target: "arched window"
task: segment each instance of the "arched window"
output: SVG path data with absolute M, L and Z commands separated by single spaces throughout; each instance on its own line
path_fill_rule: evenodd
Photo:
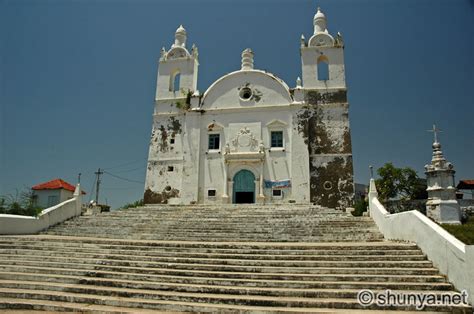
M 177 71 L 170 77 L 170 83 L 169 90 L 173 92 L 179 91 L 180 87 L 180 73 L 181 72 Z
M 329 72 L 328 59 L 324 56 L 322 56 L 318 58 L 317 67 L 317 79 L 320 81 L 324 81 L 329 80 Z

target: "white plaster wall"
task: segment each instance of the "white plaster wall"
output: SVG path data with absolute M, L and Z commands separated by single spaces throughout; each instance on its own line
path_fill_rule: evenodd
M 466 245 L 457 239 L 437 224 L 416 210 L 394 214 L 389 214 L 377 198 L 374 179 L 371 180 L 369 199 L 369 210 L 371 216 L 386 239 L 408 241 L 416 243 L 439 270 L 443 274 L 447 276 L 449 281 L 459 290 L 466 290 L 469 295 L 470 302 L 474 303 L 474 245 Z
M 181 137 L 183 154 L 182 181 L 180 197 L 183 204 L 188 204 L 192 202 L 198 202 L 199 198 L 199 163 L 201 158 L 199 153 L 201 148 L 200 135 L 201 131 L 200 127 L 201 123 L 201 114 L 198 112 L 188 112 L 186 115 L 185 123 L 183 127 L 183 132 Z
M 51 196 L 56 196 L 58 200 L 58 204 L 66 199 L 63 199 L 62 194 L 60 189 L 55 189 L 57 190 L 34 190 L 34 194 L 37 196 L 36 199 L 36 203 L 38 207 L 44 208 L 48 207 L 48 197 Z M 71 194 L 72 196 L 72 191 Z
M 346 88 L 343 48 L 337 47 L 302 47 L 301 50 L 303 87 L 308 89 L 315 88 L 319 88 L 323 89 L 330 88 Z M 325 56 L 329 62 L 329 80 L 321 81 L 317 79 L 317 69 L 318 65 L 317 61 L 320 56 Z
M 155 99 L 167 99 L 179 97 L 182 97 L 182 90 L 186 91 L 189 90 L 193 92 L 197 90 L 198 61 L 191 57 L 185 57 L 187 58 L 182 58 L 163 61 L 160 61 L 159 65 L 157 83 L 156 94 Z M 175 92 L 169 90 L 171 77 L 176 71 L 180 71 L 180 82 L 179 91 Z
M 309 202 L 308 149 L 303 139 L 294 126 L 293 120 L 296 116 L 296 107 L 288 105 L 271 108 L 258 107 L 241 110 L 208 110 L 201 115 L 200 142 L 200 167 L 201 171 L 199 183 L 200 191 L 200 202 L 216 202 L 216 200 L 207 198 L 207 189 L 216 189 L 217 198 L 224 193 L 224 166 L 224 144 L 232 141 L 241 127 L 248 126 L 259 140 L 262 140 L 266 149 L 263 174 L 265 180 L 284 180 L 291 179 L 292 187 L 284 189 L 284 199 L 272 199 L 271 194 L 271 189 L 264 189 L 267 203 L 276 202 L 288 202 L 289 198 L 300 202 Z M 266 125 L 275 120 L 283 121 L 287 125 L 279 130 L 283 130 L 284 138 L 284 148 L 269 151 L 271 144 L 270 131 L 275 129 Z M 220 152 L 208 152 L 208 138 L 209 132 L 207 126 L 212 123 L 216 123 L 224 127 L 219 132 L 221 137 Z M 245 165 L 233 161 L 229 166 L 228 176 L 231 181 L 235 173 L 242 167 L 250 169 L 258 178 L 261 172 L 259 163 L 249 163 Z M 228 197 L 232 198 L 232 189 L 229 183 Z M 258 193 L 258 185 L 255 192 Z
M 182 182 L 184 156 L 183 149 L 185 139 L 185 135 L 183 131 L 184 119 L 183 115 L 154 114 L 154 119 L 152 135 L 150 141 L 148 161 L 145 187 L 145 191 L 149 189 L 156 193 L 162 193 L 168 187 L 175 189 L 181 190 Z M 174 144 L 171 144 L 172 132 L 169 127 L 172 120 L 178 121 L 181 125 L 181 131 L 175 133 L 174 140 Z M 165 129 L 166 135 L 164 138 L 161 130 L 162 125 Z M 169 166 L 173 166 L 173 171 L 168 171 Z
M 290 155 L 290 161 L 292 177 L 292 193 L 291 198 L 304 203 L 310 202 L 310 184 L 309 161 L 309 154 L 308 147 L 298 130 L 298 121 L 296 113 L 297 109 L 292 112 L 292 120 L 290 124 L 289 133 L 291 136 L 290 149 L 292 153 Z
M 175 114 L 175 115 L 184 113 L 183 112 L 183 110 L 179 108 L 179 104 L 183 105 L 181 106 L 186 106 L 186 93 L 184 92 L 178 92 L 180 93 L 176 93 L 175 98 L 165 99 L 160 99 L 155 101 L 155 105 L 154 114 Z
M 74 195 L 73 197 L 74 192 L 68 190 L 62 189 L 60 191 L 60 202 L 63 202 L 70 199 L 74 197 Z

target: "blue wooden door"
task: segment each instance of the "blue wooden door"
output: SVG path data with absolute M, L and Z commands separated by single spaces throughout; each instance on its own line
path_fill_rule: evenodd
M 255 203 L 255 177 L 251 171 L 247 170 L 240 170 L 234 177 L 233 182 L 234 180 L 233 189 L 233 203 Z

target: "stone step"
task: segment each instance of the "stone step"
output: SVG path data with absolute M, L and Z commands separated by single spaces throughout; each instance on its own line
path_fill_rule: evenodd
M 63 312 L 100 313 L 137 313 L 137 308 L 133 308 L 87 304 L 63 302 L 57 302 L 45 300 L 37 300 L 14 298 L 0 298 L 0 309 L 11 309 L 15 308 L 33 311 Z M 275 307 L 255 307 L 251 306 L 202 304 L 178 302 L 174 302 L 171 304 L 164 302 L 160 306 L 161 310 L 156 309 L 152 310 L 147 310 L 142 308 L 138 311 L 143 314 L 152 313 L 183 313 L 175 310 L 180 309 L 187 312 L 216 312 L 255 313 L 267 312 L 278 313 L 327 313 L 329 310 L 322 308 L 297 308 Z M 361 311 L 357 309 L 331 309 L 331 313 L 353 313 L 360 314 Z M 419 314 L 419 311 L 398 311 L 384 310 L 385 313 L 390 313 Z M 10 310 L 11 313 L 23 314 L 31 312 L 20 311 L 16 312 Z M 369 309 L 365 312 L 371 312 Z
M 122 221 L 116 221 L 114 222 L 109 220 L 107 221 L 82 221 L 66 222 L 60 226 L 65 227 L 77 227 L 81 226 L 96 227 L 105 227 L 110 228 L 113 226 L 117 227 L 122 226 L 128 228 L 159 227 L 161 228 L 168 227 L 178 227 L 184 229 L 212 228 L 213 229 L 237 229 L 235 230 L 256 229 L 270 230 L 277 229 L 299 229 L 297 228 L 312 229 L 318 228 L 322 229 L 341 228 L 353 228 L 358 229 L 375 228 L 374 224 L 370 222 L 323 222 L 319 221 L 293 222 L 281 222 L 271 221 L 256 223 L 231 222 L 227 223 L 223 222 L 217 223 L 210 221 L 203 221 L 192 223 L 176 220 L 178 221 L 167 221 L 166 223 L 162 221 L 155 221 L 149 220 L 145 222 Z
M 139 249 L 166 248 L 197 249 L 195 248 L 214 250 L 245 250 L 272 251 L 277 250 L 305 252 L 318 250 L 358 250 L 362 249 L 369 250 L 409 250 L 418 249 L 415 244 L 409 243 L 385 241 L 377 242 L 333 242 L 329 243 L 321 242 L 317 243 L 295 242 L 249 242 L 221 241 L 205 242 L 188 240 L 184 241 L 144 240 L 123 239 L 88 237 L 78 237 L 47 235 L 38 235 L 34 236 L 27 235 L 23 236 L 0 236 L 0 243 L 10 244 L 25 243 L 37 245 L 57 245 L 61 246 L 65 245 L 85 247 L 89 246 L 98 247 L 124 247 L 130 249 Z
M 155 249 L 146 251 L 115 248 L 86 248 L 74 246 L 65 246 L 61 247 L 55 246 L 39 246 L 41 247 L 10 244 L 12 245 L 4 245 L 0 244 L 0 253 L 20 254 L 22 252 L 36 252 L 40 251 L 53 252 L 59 252 L 67 254 L 79 253 L 100 254 L 127 255 L 132 255 L 138 257 L 170 256 L 183 257 L 204 257 L 256 259 L 262 258 L 269 259 L 294 259 L 298 260 L 313 259 L 322 256 L 330 256 L 340 258 L 343 256 L 347 256 L 360 258 L 365 256 L 369 256 L 377 258 L 383 258 L 386 256 L 416 256 L 414 257 L 424 256 L 420 250 L 333 250 L 330 249 L 326 250 L 303 251 L 299 250 L 280 251 L 276 250 L 270 251 L 247 250 L 245 251 L 227 250 L 223 249 L 219 250 L 198 249 L 180 248 L 182 249 L 169 248 Z
M 11 313 L 22 314 L 42 312 L 54 313 L 61 312 L 88 313 L 92 314 L 107 313 L 113 314 L 132 313 L 137 313 L 137 308 L 132 308 L 87 304 L 64 302 L 57 302 L 45 300 L 39 300 L 15 298 L 0 298 L 0 310 L 3 309 L 5 313 Z M 140 309 L 140 313 L 150 313 L 148 314 L 157 313 L 182 313 L 180 312 L 176 312 Z
M 299 297 L 295 298 L 289 297 L 223 295 L 186 293 L 180 293 L 172 292 L 167 294 L 162 291 L 163 299 L 150 299 L 139 297 L 130 297 L 131 293 L 130 289 L 104 288 L 102 295 L 94 295 L 83 293 L 59 291 L 15 289 L 10 289 L 0 288 L 0 298 L 12 298 L 17 296 L 37 300 L 44 300 L 56 302 L 70 302 L 88 304 L 97 304 L 105 306 L 119 306 L 131 308 L 138 308 L 180 311 L 207 311 L 212 312 L 218 309 L 225 310 L 239 309 L 244 310 L 241 306 L 254 307 L 285 307 L 294 309 L 305 308 L 311 311 L 311 308 L 364 309 L 355 299 L 343 299 L 309 298 Z M 426 308 L 429 310 L 442 310 L 473 311 L 469 307 L 458 307 L 432 306 Z M 64 288 L 70 290 L 80 290 L 80 285 L 72 285 Z M 415 306 L 404 306 L 396 309 L 415 310 Z M 375 305 L 371 305 L 369 309 L 380 309 Z
M 277 237 L 238 237 L 240 238 L 233 237 L 232 239 L 237 242 L 250 242 L 258 240 L 258 241 L 279 242 L 293 242 L 299 240 L 307 242 L 330 242 L 351 241 L 355 242 L 362 241 L 382 241 L 383 237 L 373 235 L 375 236 L 353 236 L 355 237 L 348 236 L 326 237 L 306 237 L 302 238 L 297 236 Z M 179 241 L 184 241 L 189 240 L 189 236 L 181 235 L 183 236 L 158 236 L 151 234 L 146 235 L 136 234 L 107 234 L 103 237 L 112 238 L 132 239 L 139 240 L 156 240 L 161 239 Z M 229 237 L 215 237 L 210 236 L 204 237 L 194 237 L 193 235 L 192 240 L 207 242 L 214 241 L 219 242 L 229 240 Z M 63 236 L 70 236 L 74 237 L 83 235 L 80 233 L 71 233 L 51 232 L 48 234 Z
M 313 231 L 339 233 L 348 233 L 354 231 L 377 231 L 378 229 L 372 225 L 362 225 L 358 224 L 337 226 L 338 225 L 315 225 L 293 226 L 291 224 L 279 226 L 277 225 L 270 226 L 248 225 L 235 226 L 231 225 L 196 224 L 191 225 L 173 224 L 158 224 L 148 223 L 146 224 L 126 225 L 116 224 L 112 226 L 118 229 L 118 227 L 133 230 L 155 230 L 159 231 L 165 229 L 170 230 L 191 231 L 210 231 L 231 230 L 235 232 L 240 231 L 248 233 L 253 231 L 276 232 L 281 231 L 296 232 L 300 231 L 304 232 Z M 95 229 L 100 228 L 114 230 L 111 225 L 107 224 L 87 223 L 89 224 L 66 224 L 59 227 L 55 227 L 56 230 L 61 229 L 80 228 L 87 229 L 85 228 Z
M 284 268 L 257 268 L 253 269 L 245 268 L 235 268 L 221 269 L 211 268 L 202 270 L 190 269 L 168 268 L 152 268 L 90 264 L 53 263 L 47 262 L 43 263 L 39 263 L 35 261 L 16 261 L 0 262 L 2 269 L 8 270 L 12 267 L 19 269 L 26 269 L 33 272 L 38 272 L 50 269 L 56 269 L 64 271 L 68 271 L 72 269 L 76 271 L 85 271 L 89 274 L 94 274 L 98 272 L 129 273 L 161 276 L 162 275 L 195 277 L 210 276 L 217 278 L 239 278 L 262 279 L 272 279 L 285 278 L 299 280 L 312 280 L 320 275 L 353 275 L 359 277 L 369 275 L 381 276 L 390 275 L 409 275 L 414 276 L 418 275 L 431 276 L 439 274 L 434 267 L 413 268 L 405 269 L 407 268 L 387 267 L 383 268 L 369 267 L 352 268 L 336 267 L 321 267 L 303 270 Z
M 162 215 L 152 216 L 148 215 L 142 217 L 134 215 L 132 216 L 97 216 L 83 216 L 78 218 L 74 218 L 70 221 L 75 222 L 111 221 L 118 222 L 125 222 L 129 220 L 135 223 L 145 223 L 149 221 L 158 222 L 164 218 L 168 222 L 176 222 L 180 221 L 187 222 L 191 219 L 197 223 L 207 223 L 209 222 L 227 224 L 240 224 L 239 220 L 243 219 L 252 223 L 257 223 L 257 221 L 250 221 L 256 219 L 263 221 L 269 221 L 282 224 L 286 222 L 291 223 L 370 223 L 371 221 L 367 219 L 363 219 L 356 217 L 328 216 L 324 215 L 318 216 L 310 215 L 306 216 L 294 217 L 294 215 L 282 216 L 270 216 L 266 215 L 258 216 L 243 215 L 239 216 L 228 216 L 224 217 L 216 216 L 202 216 L 190 215 L 172 216 Z
M 266 261 L 264 264 L 262 261 L 234 260 L 225 261 L 217 260 L 207 260 L 202 262 L 198 260 L 189 260 L 177 262 L 170 260 L 162 262 L 136 261 L 129 260 L 97 259 L 66 257 L 30 256 L 23 258 L 22 256 L 8 255 L 2 255 L 2 260 L 7 263 L 12 263 L 20 265 L 31 265 L 37 262 L 37 265 L 48 264 L 52 266 L 57 265 L 66 265 L 97 264 L 115 267 L 156 268 L 165 268 L 195 270 L 211 270 L 215 269 L 223 271 L 250 271 L 259 272 L 266 271 L 277 272 L 279 271 L 301 273 L 311 273 L 314 269 L 334 266 L 334 261 L 314 261 L 308 262 L 304 261 L 300 262 L 296 261 Z M 393 267 L 416 268 L 432 267 L 431 262 L 427 261 L 339 261 L 336 266 L 346 268 L 371 267 L 382 268 Z
M 286 262 L 293 261 L 303 265 L 315 261 L 338 261 L 342 260 L 359 261 L 423 261 L 427 259 L 423 254 L 415 255 L 295 255 L 278 255 L 274 256 L 268 255 L 216 254 L 198 253 L 178 254 L 171 252 L 170 253 L 151 256 L 147 256 L 132 254 L 116 254 L 112 252 L 98 252 L 94 253 L 63 250 L 61 251 L 40 251 L 36 250 L 0 249 L 0 256 L 12 256 L 21 257 L 34 256 L 61 257 L 65 255 L 69 255 L 78 258 L 98 259 L 133 260 L 160 262 L 166 262 L 171 260 L 175 262 L 180 261 L 186 262 L 193 261 L 252 261 L 264 263 L 273 261 Z
M 334 237 L 336 241 L 338 237 L 350 237 L 355 238 L 359 237 L 372 236 L 381 238 L 376 230 L 355 230 L 345 231 L 347 230 L 337 231 L 309 230 L 286 231 L 284 230 L 269 231 L 257 230 L 247 230 L 240 232 L 236 230 L 214 230 L 210 229 L 206 230 L 188 230 L 174 229 L 170 230 L 156 229 L 122 229 L 118 230 L 103 228 L 77 228 L 73 231 L 65 228 L 60 228 L 49 231 L 48 234 L 83 234 L 87 231 L 87 234 L 100 234 L 101 230 L 108 235 L 120 235 L 130 232 L 144 236 L 152 236 L 158 239 L 161 237 L 171 236 L 178 237 L 186 236 L 188 238 L 190 234 L 193 237 L 240 238 L 251 238 L 258 239 L 262 237 L 269 238 L 273 238 L 279 236 L 284 238 L 299 237 L 317 237 L 330 239 Z
M 404 283 L 400 284 L 388 283 L 355 282 L 337 283 L 327 282 L 321 283 L 315 282 L 307 287 L 298 288 L 278 287 L 262 287 L 195 284 L 186 283 L 150 282 L 96 278 L 83 278 L 71 276 L 29 276 L 18 275 L 19 278 L 12 280 L 0 279 L 0 286 L 4 288 L 31 290 L 38 290 L 61 291 L 77 293 L 84 293 L 98 295 L 108 295 L 104 292 L 109 291 L 113 295 L 126 297 L 132 294 L 145 298 L 154 299 L 161 299 L 170 293 L 178 294 L 197 293 L 201 294 L 226 295 L 288 297 L 323 298 L 341 298 L 356 299 L 358 292 L 362 289 L 368 289 L 379 291 L 390 289 L 396 291 L 416 290 L 423 291 L 445 291 L 451 289 L 451 285 L 444 283 Z M 35 282 L 34 278 L 42 280 Z
M 117 279 L 137 280 L 159 282 L 190 283 L 209 284 L 210 282 L 220 284 L 261 286 L 292 287 L 302 287 L 311 286 L 313 282 L 323 282 L 327 281 L 340 282 L 384 282 L 388 281 L 393 283 L 414 282 L 446 282 L 444 277 L 435 273 L 425 275 L 421 274 L 403 274 L 393 275 L 387 271 L 374 274 L 334 274 L 330 273 L 324 274 L 315 274 L 269 273 L 265 274 L 257 273 L 242 273 L 234 272 L 232 273 L 215 271 L 205 272 L 182 273 L 171 271 L 169 273 L 157 274 L 144 274 L 128 272 L 112 271 L 93 271 L 71 268 L 64 269 L 60 268 L 51 268 L 22 266 L 16 265 L 1 265 L 0 272 L 2 279 L 17 279 L 17 274 L 45 276 L 44 273 L 47 269 L 47 275 L 81 276 L 89 278 L 96 276 L 100 278 Z
M 373 223 L 365 222 L 349 222 L 331 223 L 314 222 L 308 221 L 304 223 L 294 223 L 288 222 L 284 223 L 274 222 L 268 222 L 273 225 L 267 225 L 260 223 L 249 224 L 241 223 L 221 223 L 217 224 L 213 222 L 201 222 L 191 223 L 179 221 L 166 223 L 149 221 L 145 223 L 135 223 L 124 221 L 112 223 L 110 221 L 78 221 L 65 223 L 61 227 L 91 226 L 89 227 L 102 227 L 123 226 L 129 228 L 138 228 L 158 226 L 163 227 L 179 227 L 183 229 L 195 229 L 203 227 L 217 229 L 227 228 L 236 229 L 255 229 L 272 230 L 276 228 L 279 229 L 295 229 L 299 228 L 312 229 L 316 228 L 329 229 L 334 227 L 362 229 L 374 227 Z
M 144 246 L 136 247 L 129 247 L 99 245 L 81 246 L 64 244 L 60 246 L 55 245 L 17 244 L 13 243 L 9 244 L 0 243 L 0 251 L 5 252 L 8 250 L 25 250 L 48 251 L 59 251 L 67 253 L 72 253 L 76 252 L 85 253 L 108 253 L 125 255 L 144 256 L 167 256 L 171 255 L 200 257 L 201 256 L 223 256 L 249 258 L 254 256 L 259 257 L 264 257 L 276 259 L 283 257 L 299 259 L 305 259 L 325 255 L 342 256 L 340 255 L 362 256 L 409 255 L 424 255 L 418 248 L 413 250 L 407 249 L 402 250 L 386 249 L 367 249 L 363 248 L 355 249 L 344 248 L 320 250 L 280 250 L 276 249 L 270 250 L 258 250 L 224 249 L 194 248 L 152 247 L 152 248 Z M 140 248 L 146 249 L 146 251 Z
M 332 263 L 326 263 L 319 266 L 309 267 L 268 266 L 234 265 L 199 264 L 173 263 L 156 263 L 152 264 L 134 263 L 118 263 L 111 261 L 103 261 L 91 260 L 80 262 L 75 261 L 71 262 L 62 260 L 46 261 L 41 259 L 29 260 L 24 260 L 11 258 L 7 259 L 2 257 L 1 265 L 11 265 L 34 266 L 64 268 L 75 268 L 93 270 L 129 271 L 141 273 L 160 274 L 170 271 L 174 271 L 178 273 L 197 271 L 243 272 L 264 273 L 281 273 L 308 274 L 333 273 L 376 273 L 381 269 L 398 269 L 402 268 L 411 273 L 425 269 L 430 272 L 433 268 L 431 264 L 427 262 L 391 263 L 378 263 L 361 262 L 336 266 Z
M 299 251 L 337 249 L 375 249 L 379 250 L 390 249 L 402 250 L 407 249 L 417 249 L 416 245 L 408 243 L 386 241 L 376 242 L 333 242 L 329 243 L 325 242 L 310 243 L 306 242 L 259 242 L 255 241 L 249 242 L 221 241 L 201 242 L 203 241 L 193 241 L 189 239 L 185 241 L 150 240 L 123 239 L 88 237 L 79 237 L 47 235 L 26 236 L 0 236 L 0 243 L 34 243 L 38 245 L 46 244 L 51 245 L 55 243 L 58 245 L 72 245 L 76 244 L 82 247 L 90 245 L 98 246 L 107 245 L 105 246 L 136 248 L 141 249 L 145 247 L 152 248 L 193 248 L 217 249 L 215 250 L 226 249 L 259 250 L 297 250 Z

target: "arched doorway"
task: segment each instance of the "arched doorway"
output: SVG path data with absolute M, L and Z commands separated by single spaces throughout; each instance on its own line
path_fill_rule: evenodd
M 233 203 L 255 203 L 255 176 L 251 171 L 247 170 L 241 170 L 236 173 L 233 179 L 234 183 L 233 184 Z

